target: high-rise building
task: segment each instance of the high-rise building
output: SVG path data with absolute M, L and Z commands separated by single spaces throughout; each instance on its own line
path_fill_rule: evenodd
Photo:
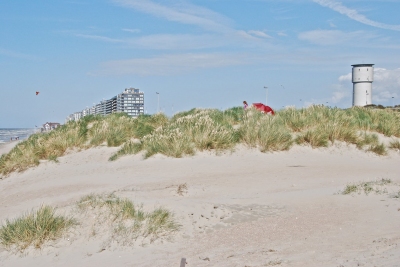
M 116 96 L 116 111 L 119 112 L 124 112 L 128 114 L 128 115 L 132 117 L 136 117 L 140 115 L 140 114 L 144 114 L 144 93 L 139 91 L 139 89 L 131 88 L 127 88 L 124 92 Z
M 127 113 L 130 117 L 137 117 L 142 114 L 144 114 L 144 93 L 138 89 L 132 88 L 126 88 L 123 92 L 117 95 L 108 100 L 103 100 L 96 104 L 90 108 L 86 108 L 80 112 L 76 112 L 70 115 L 66 118 L 66 122 L 73 120 L 78 120 L 82 117 L 89 115 L 106 115 L 111 114 L 115 112 L 123 112 Z

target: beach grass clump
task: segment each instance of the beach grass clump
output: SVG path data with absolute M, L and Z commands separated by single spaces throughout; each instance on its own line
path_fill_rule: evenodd
M 363 149 L 365 146 L 370 145 L 370 146 L 379 144 L 379 139 L 377 134 L 371 134 L 364 132 L 359 135 L 359 138 L 356 144 L 356 145 L 359 149 Z
M 356 142 L 356 146 L 360 149 L 364 149 L 364 147 L 366 147 L 366 151 L 369 151 L 381 156 L 387 155 L 387 151 L 386 147 L 383 143 L 379 143 L 379 139 L 377 135 L 375 134 L 370 134 L 363 132 L 359 137 L 358 141 Z
M 176 221 L 172 212 L 167 209 L 160 207 L 148 212 L 143 211 L 143 207 L 135 205 L 131 200 L 124 198 L 120 198 L 113 194 L 100 195 L 92 194 L 82 198 L 76 203 L 81 211 L 90 212 L 98 215 L 101 220 L 101 224 L 106 224 L 113 229 L 111 231 L 112 234 L 111 239 L 124 245 L 132 245 L 140 238 L 142 243 L 146 241 L 151 243 L 160 238 L 168 236 L 179 230 L 180 226 Z
M 379 144 L 370 146 L 367 151 L 370 151 L 378 155 L 385 156 L 383 155 L 387 155 L 387 151 L 386 146 L 382 143 Z
M 240 141 L 251 147 L 259 147 L 260 151 L 264 152 L 271 151 L 281 151 L 290 149 L 293 143 L 292 136 L 289 129 L 285 124 L 284 121 L 277 116 L 272 116 L 261 113 L 250 107 L 243 118 L 243 122 L 239 130 Z
M 228 124 L 235 125 L 239 124 L 242 120 L 245 112 L 243 108 L 241 107 L 234 107 L 223 111 L 224 122 L 225 120 Z
M 342 192 L 343 195 L 347 195 L 358 192 L 358 190 L 359 190 L 357 185 L 355 184 L 348 184 Z
M 143 233 L 145 237 L 151 237 L 151 241 L 153 241 L 161 236 L 178 230 L 180 226 L 176 223 L 171 212 L 169 210 L 160 207 L 151 212 L 146 215 L 146 221 Z
M 360 130 L 367 131 L 372 131 L 384 134 L 384 135 L 389 137 L 391 136 L 400 137 L 400 126 L 399 122 L 400 118 L 400 113 L 392 110 L 383 109 L 371 109 L 360 107 L 354 107 L 345 111 L 352 117 L 354 122 Z
M 321 147 L 327 147 L 329 139 L 328 138 L 328 134 L 320 128 L 315 128 L 317 129 L 311 129 L 301 133 L 296 137 L 295 142 L 298 144 L 302 144 L 306 143 L 310 145 L 314 148 Z
M 140 148 L 140 151 L 144 150 L 145 152 L 144 157 L 147 158 L 158 153 L 166 155 L 171 157 L 180 158 L 186 155 L 192 155 L 195 153 L 194 146 L 191 141 L 190 136 L 181 131 L 181 129 L 173 127 L 173 124 L 172 127 L 160 128 L 155 130 L 152 134 L 144 136 L 140 141 L 140 144 L 136 146 L 137 150 Z
M 179 158 L 185 155 L 193 155 L 196 150 L 209 150 L 214 149 L 218 150 L 231 148 L 237 143 L 239 139 L 237 134 L 231 125 L 226 121 L 223 112 L 216 110 L 206 110 L 194 109 L 189 112 L 176 114 L 171 120 L 171 122 L 157 128 L 150 134 L 146 135 L 141 138 L 139 143 L 129 143 L 109 159 L 114 160 L 120 156 L 130 152 L 137 153 L 140 151 L 145 151 L 144 157 L 147 158 L 158 153 L 173 157 Z
M 279 111 L 278 115 L 284 122 L 289 129 L 294 132 L 299 132 L 307 128 L 309 124 L 308 119 L 309 121 L 309 119 L 305 113 L 305 109 L 302 109 L 298 110 L 293 107 L 292 107 Z
M 373 181 L 354 183 L 347 184 L 343 191 L 340 193 L 344 195 L 349 195 L 355 193 L 359 194 L 363 193 L 366 195 L 370 195 L 368 194 L 373 193 L 378 194 L 387 193 L 387 189 L 383 186 L 393 183 L 391 179 L 387 179 L 384 178 Z
M 389 148 L 392 149 L 400 150 L 400 141 L 398 140 L 392 140 L 389 144 Z
M 18 251 L 22 251 L 30 246 L 36 248 L 40 248 L 45 242 L 57 239 L 67 232 L 69 228 L 77 224 L 76 220 L 64 216 L 56 215 L 55 213 L 55 209 L 49 206 L 42 206 L 37 211 L 33 211 L 27 214 L 13 220 L 7 220 L 0 230 L 0 241 L 3 246 L 8 249 L 16 248 Z

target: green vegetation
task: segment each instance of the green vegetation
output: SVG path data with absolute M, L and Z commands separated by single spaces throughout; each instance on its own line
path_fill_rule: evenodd
M 275 116 L 265 115 L 256 110 L 251 108 L 245 111 L 240 107 L 236 107 L 223 111 L 212 109 L 195 109 L 179 113 L 170 118 L 162 114 L 150 115 L 142 115 L 135 119 L 129 117 L 123 113 L 117 113 L 105 117 L 97 116 L 87 116 L 76 122 L 70 122 L 51 132 L 32 135 L 26 140 L 18 144 L 7 154 L 0 156 L 0 176 L 4 176 L 16 171 L 23 171 L 28 168 L 39 164 L 41 160 L 50 160 L 55 162 L 69 150 L 80 150 L 102 145 L 121 148 L 109 160 L 115 160 L 124 155 L 142 152 L 146 158 L 158 153 L 173 157 L 181 157 L 194 154 L 198 151 L 207 150 L 221 150 L 232 149 L 239 143 L 258 148 L 263 152 L 289 150 L 294 143 L 301 145 L 309 145 L 314 148 L 321 147 L 328 147 L 336 141 L 340 141 L 355 145 L 360 149 L 382 155 L 387 154 L 387 147 L 378 140 L 378 133 L 393 138 L 388 148 L 399 149 L 400 127 L 400 113 L 389 109 L 353 108 L 344 110 L 337 108 L 330 108 L 322 106 L 311 106 L 303 109 L 288 108 L 276 112 Z
M 144 212 L 141 206 L 135 206 L 133 202 L 127 199 L 121 199 L 113 194 L 103 195 L 96 195 L 92 194 L 82 198 L 77 204 L 82 211 L 89 212 L 97 217 L 100 217 L 100 224 L 107 224 L 113 228 L 112 241 L 116 241 L 124 245 L 130 245 L 139 239 L 146 239 L 151 243 L 163 236 L 167 236 L 176 231 L 180 228 L 180 225 L 176 223 L 173 214 L 166 209 L 160 207 L 150 212 Z
M 167 209 L 159 207 L 149 212 L 145 212 L 141 206 L 134 205 L 132 201 L 128 199 L 121 199 L 113 194 L 101 195 L 92 194 L 82 198 L 77 204 L 78 208 L 76 214 L 78 219 L 55 215 L 55 208 L 48 206 L 42 206 L 37 210 L 12 220 L 8 220 L 0 227 L 0 244 L 8 250 L 15 250 L 22 252 L 29 247 L 40 248 L 49 241 L 58 239 L 67 233 L 68 229 L 74 226 L 78 227 L 88 227 L 86 223 L 89 218 L 95 218 L 92 230 L 92 235 L 101 230 L 108 229 L 111 234 L 109 238 L 110 242 L 116 242 L 122 245 L 133 245 L 137 240 L 143 244 L 145 242 L 152 242 L 163 237 L 168 237 L 173 233 L 179 230 L 180 226 L 175 220 L 174 215 Z M 97 225 L 98 229 L 94 229 Z
M 3 246 L 7 248 L 11 248 L 14 247 L 21 251 L 32 245 L 36 248 L 39 248 L 47 241 L 56 239 L 62 236 L 68 229 L 70 227 L 76 224 L 75 219 L 55 215 L 55 209 L 49 206 L 43 206 L 35 212 L 33 211 L 28 214 L 11 221 L 7 220 L 0 230 L 0 241 Z
M 393 182 L 389 179 L 384 179 L 379 180 L 366 182 L 362 182 L 354 184 L 354 183 L 346 185 L 345 189 L 341 192 L 341 194 L 346 195 L 357 193 L 358 194 L 365 193 L 363 194 L 367 195 L 373 192 L 377 194 L 386 193 L 387 193 L 387 189 L 383 187 L 388 184 L 390 184 Z
M 389 147 L 391 149 L 393 149 L 400 150 L 400 141 L 398 140 L 394 140 L 390 142 Z

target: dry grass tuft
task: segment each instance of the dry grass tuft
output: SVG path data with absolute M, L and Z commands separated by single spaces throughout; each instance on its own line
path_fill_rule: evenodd
M 177 190 L 178 191 L 176 191 L 178 195 L 182 196 L 187 193 L 188 188 L 186 183 L 178 185 Z

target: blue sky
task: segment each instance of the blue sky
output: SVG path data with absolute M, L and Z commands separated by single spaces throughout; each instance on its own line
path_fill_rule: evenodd
M 67 115 L 114 96 L 129 87 L 138 88 L 145 93 L 145 109 L 149 115 L 157 111 L 157 97 L 156 92 L 160 92 L 160 108 L 168 115 L 196 107 L 224 109 L 241 105 L 242 101 L 252 102 L 266 102 L 268 86 L 268 105 L 275 109 L 290 105 L 301 107 L 313 104 L 325 104 L 346 108 L 352 104 L 351 64 L 375 63 L 375 80 L 373 84 L 373 103 L 387 105 L 400 104 L 400 1 L 349 0 L 340 2 L 335 0 L 163 0 L 48 0 L 34 1 L 23 0 L 19 1 L 0 1 L 0 127 L 32 127 L 48 122 L 64 122 Z

